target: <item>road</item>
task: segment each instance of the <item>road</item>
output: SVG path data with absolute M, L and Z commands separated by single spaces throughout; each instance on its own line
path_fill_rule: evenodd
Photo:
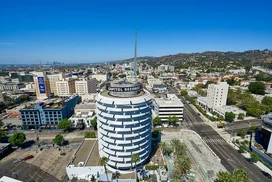
M 255 119 L 251 120 L 247 120 L 234 122 L 233 123 L 231 126 L 227 126 L 225 129 L 225 131 L 227 131 L 229 133 L 235 133 L 239 130 L 242 129 L 246 129 L 250 127 L 251 126 L 261 126 L 261 122 L 263 122 L 259 119 Z
M 184 106 L 185 113 L 184 114 L 185 123 L 188 129 L 194 130 L 194 131 L 198 133 L 207 144 L 216 154 L 221 160 L 222 165 L 229 171 L 231 172 L 235 169 L 240 169 L 242 168 L 247 170 L 250 176 L 252 181 L 257 182 L 261 182 L 268 181 L 268 178 L 264 176 L 259 168 L 253 164 L 251 164 L 239 153 L 226 142 L 212 127 L 205 123 L 191 107 L 189 104 L 185 103 Z

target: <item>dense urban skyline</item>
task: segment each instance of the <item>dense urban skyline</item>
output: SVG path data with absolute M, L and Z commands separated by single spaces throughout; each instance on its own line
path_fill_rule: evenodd
M 133 57 L 134 36 L 135 26 L 139 26 L 139 43 L 138 56 L 159 56 L 183 52 L 222 51 L 242 51 L 252 49 L 272 49 L 272 43 L 271 2 L 263 0 L 257 3 L 252 1 L 239 1 L 239 5 L 236 1 L 219 2 L 215 1 L 204 2 L 196 1 L 191 2 L 185 1 L 169 1 L 165 2 L 151 1 L 147 2 L 141 1 L 134 3 L 124 1 L 104 2 L 94 2 L 82 1 L 78 3 L 67 1 L 57 3 L 51 2 L 35 2 L 23 3 L 19 1 L 7 2 L 1 2 L 0 11 L 0 23 L 5 26 L 0 27 L 0 63 L 39 63 L 39 59 L 45 62 L 59 61 L 67 63 L 76 62 L 99 62 L 122 59 Z

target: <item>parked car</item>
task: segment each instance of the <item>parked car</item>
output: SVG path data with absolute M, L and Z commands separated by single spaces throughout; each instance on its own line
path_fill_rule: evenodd
M 23 159 L 24 161 L 34 158 L 34 156 L 32 155 L 30 155 L 28 156 Z
M 13 164 L 23 161 L 23 159 L 21 158 L 16 159 L 14 162 L 13 160 Z

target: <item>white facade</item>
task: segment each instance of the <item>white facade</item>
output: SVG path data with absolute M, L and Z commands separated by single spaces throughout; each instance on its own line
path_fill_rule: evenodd
M 91 75 L 92 78 L 96 78 L 96 80 L 101 81 L 102 81 L 102 82 L 107 80 L 107 75 L 105 74 L 94 74 L 96 75 Z
M 207 95 L 207 107 L 213 109 L 215 107 L 225 106 L 227 101 L 228 90 L 229 86 L 227 83 L 228 82 L 221 82 L 218 84 L 211 84 L 208 86 Z
M 137 163 L 137 166 L 141 166 L 149 157 L 151 150 L 151 131 L 152 123 L 151 119 L 152 115 L 152 96 L 148 91 L 143 91 L 133 97 L 118 97 L 109 95 L 107 90 L 99 94 L 96 98 L 96 107 L 98 130 L 99 152 L 100 157 L 104 156 L 108 158 L 107 168 L 113 171 L 117 170 L 121 173 L 128 173 L 135 170 L 136 167 L 134 163 L 131 163 L 131 154 L 138 153 L 141 160 Z
M 76 93 L 80 95 L 81 97 L 81 95 L 85 95 L 91 93 L 96 93 L 96 79 L 94 78 L 92 78 L 88 80 L 81 80 L 75 81 L 75 85 Z
M 179 118 L 179 121 L 183 121 L 183 117 L 184 105 L 180 100 L 175 94 L 167 94 L 167 98 L 155 98 L 154 104 L 154 108 L 156 115 L 160 117 L 161 121 L 165 122 L 168 121 L 169 116 L 175 116 Z
M 69 85 L 68 81 L 64 81 L 64 80 L 62 81 L 57 81 L 56 84 L 57 91 L 57 95 L 61 97 L 68 96 L 70 96 L 71 95 L 69 87 Z
M 231 112 L 235 114 L 235 118 L 237 119 L 239 114 L 241 113 L 245 114 L 243 115 L 246 116 L 246 111 L 243 110 L 235 106 L 222 106 L 220 107 L 215 107 L 213 110 L 221 116 L 225 117 L 225 113 L 227 112 Z

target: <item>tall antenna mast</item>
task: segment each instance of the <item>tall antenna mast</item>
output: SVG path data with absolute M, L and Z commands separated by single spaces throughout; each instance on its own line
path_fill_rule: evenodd
M 135 43 L 134 56 L 134 71 L 135 81 L 137 81 L 137 40 L 138 28 L 136 27 L 135 39 Z

